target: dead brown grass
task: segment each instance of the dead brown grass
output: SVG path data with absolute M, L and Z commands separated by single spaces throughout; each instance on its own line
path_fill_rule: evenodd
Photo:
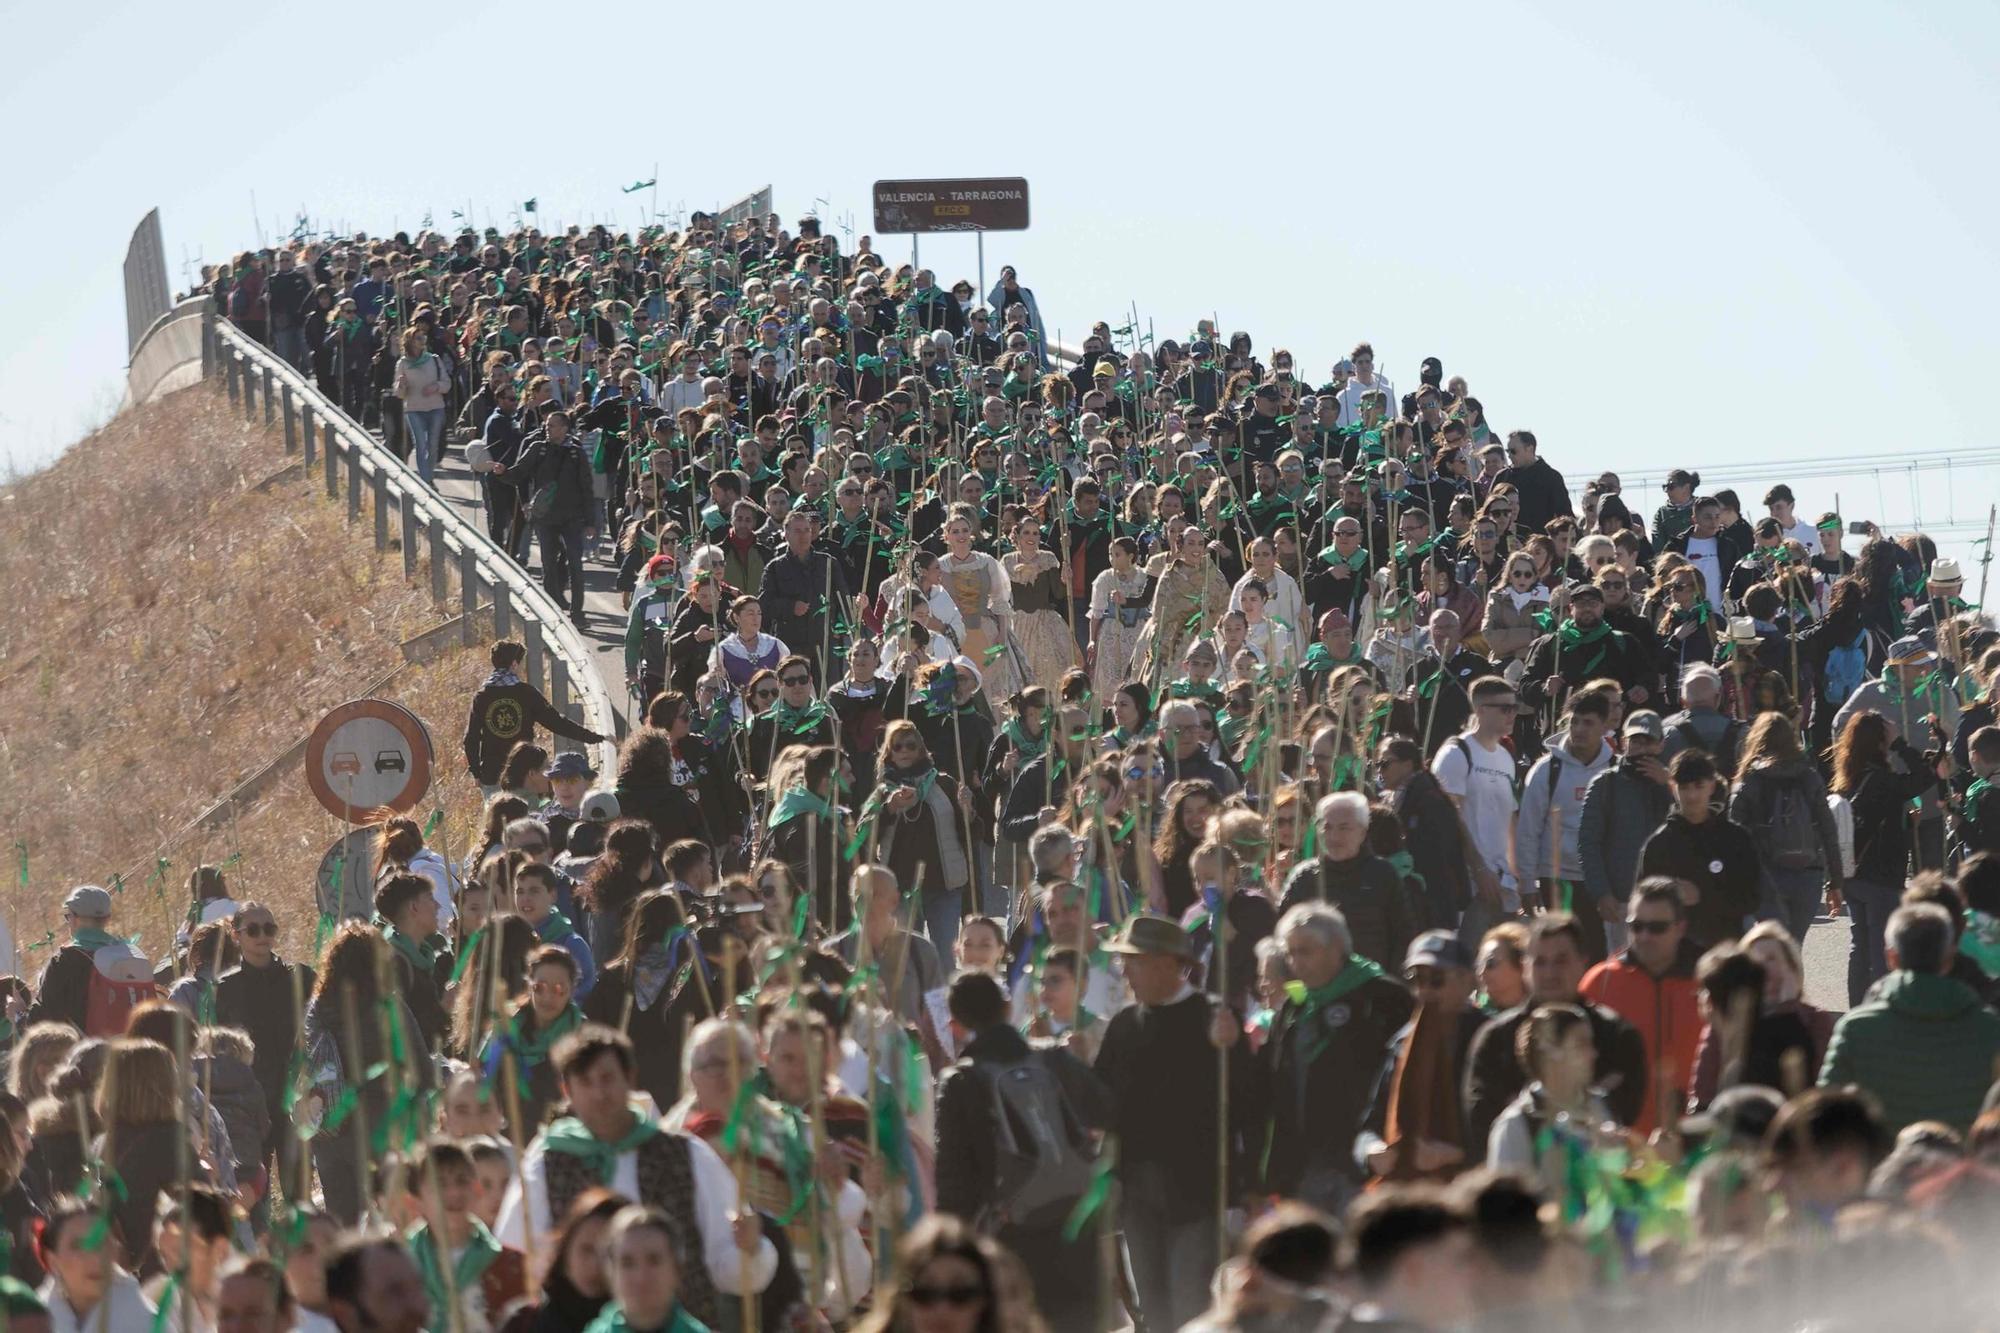
M 484 652 L 454 649 L 423 667 L 404 665 L 400 642 L 439 623 L 424 568 L 406 585 L 399 551 L 374 552 L 369 517 L 349 526 L 344 501 L 327 500 L 317 477 L 286 469 L 281 429 L 247 424 L 213 388 L 199 385 L 119 417 L 45 470 L 0 491 L 0 582 L 8 612 L 0 621 L 0 838 L 28 849 L 29 884 L 20 887 L 10 845 L 0 908 L 24 948 L 58 925 L 61 899 L 71 885 L 126 877 L 117 926 L 159 957 L 191 867 L 230 859 L 235 896 L 271 903 L 290 951 L 309 951 L 314 930 L 313 875 L 322 852 L 345 827 L 312 800 L 296 764 L 230 823 L 181 838 L 181 830 L 228 791 L 304 737 L 325 710 L 402 668 L 378 694 L 409 706 L 430 728 L 441 778 L 432 785 L 448 816 L 435 843 L 458 855 L 477 818 L 478 795 L 458 756 L 464 706 L 486 669 Z M 147 873 L 163 855 L 170 863 L 163 885 Z

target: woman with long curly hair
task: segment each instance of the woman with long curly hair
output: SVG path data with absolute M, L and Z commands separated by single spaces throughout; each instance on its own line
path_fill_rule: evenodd
M 603 969 L 583 1005 L 588 1019 L 625 1031 L 632 1039 L 637 1066 L 634 1084 L 664 1108 L 680 1097 L 681 1055 L 688 1021 L 710 1013 L 713 996 L 702 995 L 703 980 L 686 969 L 691 960 L 688 950 L 699 947 L 677 893 L 656 888 L 642 894 L 629 905 L 621 947 Z
M 1196 891 L 1189 864 L 1195 848 L 1206 838 L 1210 821 L 1221 808 L 1221 796 L 1213 784 L 1200 778 L 1174 782 L 1166 792 L 1164 814 L 1153 845 L 1161 872 L 1162 893 L 1166 915 L 1178 921 L 1195 901 Z
M 609 826 L 603 851 L 587 871 L 578 891 L 580 904 L 589 914 L 591 951 L 595 958 L 610 958 L 618 952 L 624 940 L 626 922 L 631 906 L 643 893 L 664 883 L 664 872 L 659 863 L 657 841 L 653 827 L 644 820 L 622 818 Z
M 488 919 L 484 933 L 473 943 L 453 997 L 451 1035 L 445 1049 L 457 1059 L 470 1059 L 494 1020 L 493 1016 L 525 991 L 529 957 L 540 944 L 536 932 L 525 919 L 511 912 L 496 912 Z
M 1869 986 L 1886 972 L 1885 937 L 1887 917 L 1898 906 L 1909 867 L 1911 840 L 1907 815 L 1909 802 L 1933 786 L 1950 763 L 1948 753 L 1935 765 L 1911 746 L 1892 721 L 1882 714 L 1857 710 L 1849 718 L 1833 749 L 1831 790 L 1847 799 L 1852 810 L 1855 872 L 1845 880 L 1851 939 L 1848 969 L 1849 1006 L 1860 1004 Z M 1902 760 L 1901 773 L 1889 761 L 1892 753 Z

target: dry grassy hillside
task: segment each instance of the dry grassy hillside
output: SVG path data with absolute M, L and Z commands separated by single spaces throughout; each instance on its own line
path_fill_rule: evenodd
M 444 778 L 432 788 L 448 814 L 440 835 L 455 855 L 476 819 L 477 793 L 456 757 L 465 701 L 486 669 L 484 652 L 453 649 L 425 666 L 406 665 L 400 642 L 440 623 L 421 563 L 417 583 L 404 583 L 400 552 L 374 553 L 367 521 L 349 526 L 344 509 L 284 455 L 281 429 L 247 424 L 214 389 L 199 385 L 119 417 L 45 470 L 0 490 L 0 587 L 6 588 L 0 640 L 0 835 L 7 857 L 0 909 L 23 950 L 59 924 L 60 902 L 69 885 L 125 878 L 116 927 L 159 958 L 169 921 L 181 917 L 184 876 L 195 864 L 228 862 L 237 898 L 256 896 L 277 909 L 283 949 L 308 951 L 314 930 L 313 869 L 342 826 L 311 799 L 296 763 L 230 822 L 182 837 L 185 827 L 235 786 L 300 741 L 326 709 L 397 673 L 375 692 L 409 706 L 428 724 Z M 27 884 L 19 884 L 17 842 L 27 849 Z M 45 953 L 22 957 L 23 971 L 38 968 Z

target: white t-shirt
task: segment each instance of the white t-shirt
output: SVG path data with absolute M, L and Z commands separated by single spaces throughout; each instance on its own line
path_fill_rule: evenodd
M 1781 539 L 1798 541 L 1805 550 L 1809 557 L 1820 553 L 1820 544 L 1817 530 L 1813 523 L 1807 520 L 1795 512 L 1795 522 L 1788 528 L 1781 529 Z
M 1686 557 L 1702 574 L 1706 599 L 1713 605 L 1720 606 L 1725 593 L 1724 572 L 1720 567 L 1716 536 L 1703 538 L 1690 534 L 1687 543 Z
M 1511 752 L 1497 743 L 1489 750 L 1471 731 L 1439 747 L 1431 768 L 1441 787 L 1459 802 L 1464 823 L 1482 859 L 1500 881 L 1506 910 L 1519 910 L 1519 894 L 1510 866 L 1517 801 L 1515 786 L 1516 766 Z

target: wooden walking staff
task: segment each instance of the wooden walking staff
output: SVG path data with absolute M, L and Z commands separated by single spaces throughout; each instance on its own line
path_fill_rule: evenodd
M 1227 1214 L 1229 1203 L 1229 1068 L 1231 1047 L 1217 1046 L 1217 1100 L 1218 1108 L 1216 1158 L 1216 1262 L 1219 1267 L 1230 1258 Z M 1212 953 L 1215 961 L 1217 1014 L 1229 1013 L 1227 954 L 1227 899 L 1219 895 L 1210 921 Z

